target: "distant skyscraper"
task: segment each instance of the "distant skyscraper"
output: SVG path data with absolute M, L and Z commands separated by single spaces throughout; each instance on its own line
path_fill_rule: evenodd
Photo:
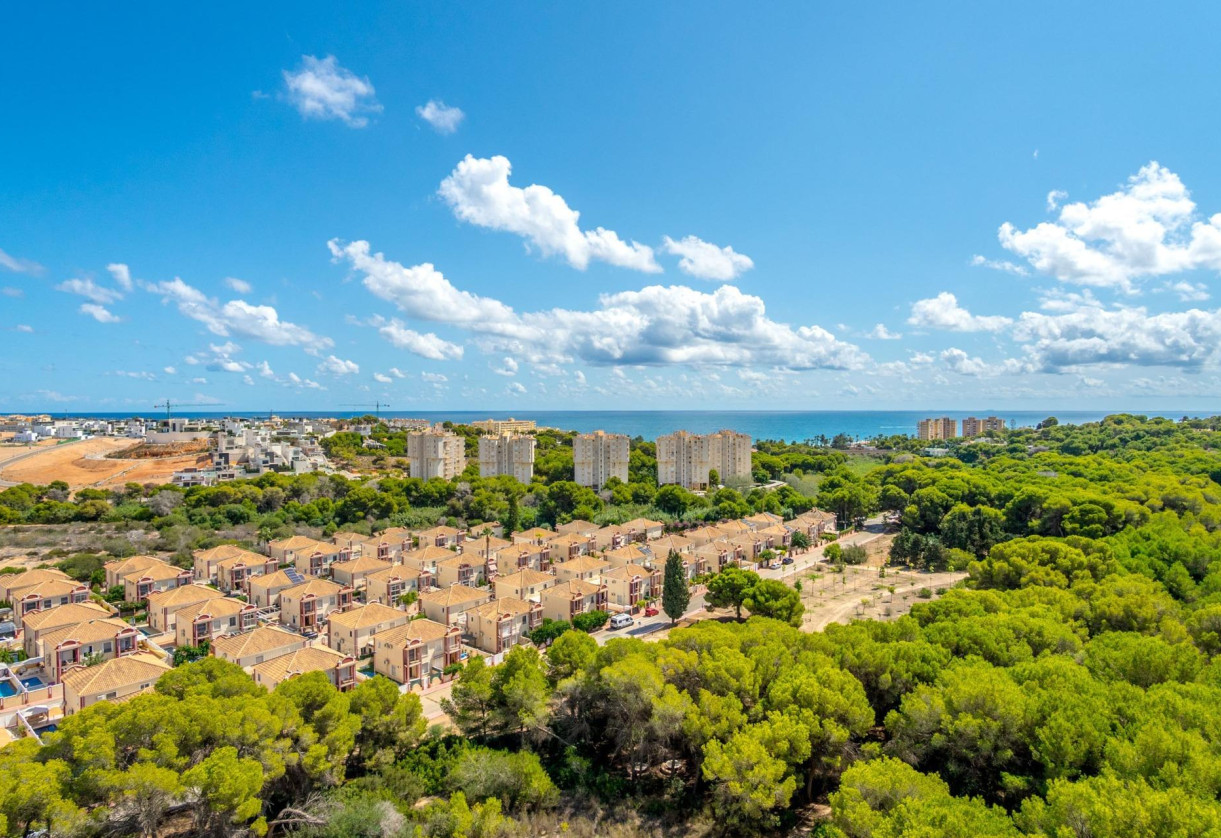
M 750 479 L 752 438 L 748 435 L 728 430 L 722 430 L 711 434 L 701 435 L 680 431 L 657 438 L 658 484 L 676 484 L 689 489 L 702 490 L 709 488 L 709 472 L 716 469 L 721 484 L 732 479 Z
M 957 436 L 957 422 L 949 417 L 921 419 L 918 424 L 918 438 L 922 440 L 940 440 L 951 439 Z
M 451 479 L 461 474 L 466 468 L 465 447 L 465 439 L 445 429 L 438 425 L 427 431 L 408 433 L 406 449 L 410 476 L 426 480 L 436 477 Z
M 626 435 L 606 433 L 599 430 L 592 433 L 578 435 L 573 439 L 574 479 L 577 484 L 600 490 L 613 476 L 625 483 L 629 481 L 630 440 Z
M 480 436 L 479 441 L 479 460 L 480 476 L 485 477 L 504 475 L 511 475 L 524 484 L 530 484 L 533 472 L 536 441 L 534 436 L 505 433 L 493 436 Z

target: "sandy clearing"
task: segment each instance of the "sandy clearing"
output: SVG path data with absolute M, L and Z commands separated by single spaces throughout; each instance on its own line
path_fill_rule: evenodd
M 121 485 L 128 482 L 167 482 L 174 471 L 197 463 L 199 455 L 186 455 L 161 459 L 108 459 L 107 455 L 134 447 L 135 443 L 132 439 L 100 437 L 81 441 L 50 446 L 42 450 L 20 451 L 21 459 L 7 458 L 7 466 L 0 460 L 0 480 L 16 483 L 27 482 L 42 485 L 58 480 L 64 481 L 73 489 L 94 486 Z

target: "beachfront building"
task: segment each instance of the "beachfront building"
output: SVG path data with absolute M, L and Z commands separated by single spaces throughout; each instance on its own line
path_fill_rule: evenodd
M 410 477 L 427 480 L 433 478 L 452 479 L 460 475 L 466 469 L 465 444 L 464 438 L 438 425 L 429 430 L 407 434 L 406 450 Z
M 492 477 L 502 475 L 510 475 L 523 484 L 530 484 L 533 474 L 536 439 L 531 435 L 519 435 L 505 433 L 493 436 L 480 436 L 478 449 L 480 477 Z
M 1004 419 L 994 416 L 990 416 L 982 419 L 973 416 L 965 418 L 962 422 L 962 437 L 973 437 L 981 435 L 989 431 L 1003 432 L 1007 426 Z
M 920 440 L 943 440 L 958 437 L 956 420 L 947 417 L 921 419 L 918 423 L 918 431 L 917 435 Z
M 504 419 L 490 419 L 473 421 L 471 426 L 484 433 L 496 435 L 507 433 L 533 433 L 538 429 L 535 420 L 518 420 L 514 418 Z
M 625 483 L 629 482 L 630 440 L 626 435 L 606 433 L 599 430 L 592 433 L 578 435 L 573 439 L 574 479 L 577 484 L 600 490 L 613 476 Z
M 712 470 L 716 471 L 720 484 L 732 480 L 751 480 L 751 459 L 752 437 L 726 429 L 710 434 L 692 434 L 681 430 L 672 434 L 660 436 L 657 440 L 658 485 L 675 484 L 691 490 L 704 490 L 709 488 L 709 475 Z

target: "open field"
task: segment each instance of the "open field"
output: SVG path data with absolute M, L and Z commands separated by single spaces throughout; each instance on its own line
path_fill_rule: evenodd
M 0 455 L 0 483 L 29 483 L 45 485 L 57 480 L 65 481 L 72 488 L 120 486 L 128 482 L 167 483 L 173 472 L 198 462 L 201 455 L 193 454 L 157 459 L 117 459 L 112 456 L 133 446 L 132 440 L 102 437 L 29 449 L 11 449 L 13 456 L 4 457 L 11 452 L 7 448 Z

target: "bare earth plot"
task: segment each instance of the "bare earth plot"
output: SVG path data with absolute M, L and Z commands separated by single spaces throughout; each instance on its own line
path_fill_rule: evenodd
M 199 456 L 194 454 L 156 459 L 109 459 L 108 455 L 134 447 L 131 440 L 112 438 L 97 438 L 22 451 L 6 460 L 0 458 L 0 481 L 7 483 L 29 483 L 45 485 L 57 480 L 65 481 L 71 489 L 120 485 L 128 482 L 149 483 L 167 483 L 175 471 L 197 463 Z

